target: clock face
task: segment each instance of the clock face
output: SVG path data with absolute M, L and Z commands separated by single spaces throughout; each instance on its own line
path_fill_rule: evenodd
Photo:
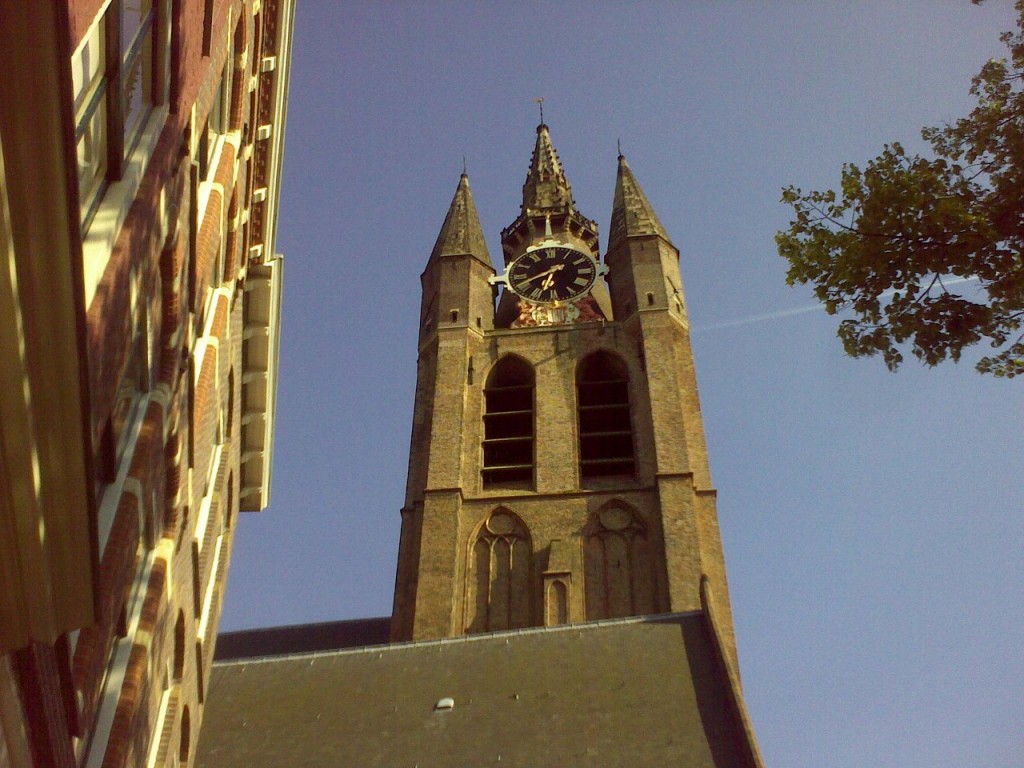
M 594 284 L 597 273 L 597 266 L 593 259 L 585 253 L 566 246 L 546 246 L 525 253 L 511 264 L 508 271 L 508 284 L 515 293 L 533 302 L 542 303 L 563 302 L 573 300 L 588 292 Z

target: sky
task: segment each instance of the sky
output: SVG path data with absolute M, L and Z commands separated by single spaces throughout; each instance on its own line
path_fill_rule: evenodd
M 779 199 L 783 185 L 819 190 L 837 185 L 842 162 L 865 163 L 893 139 L 919 149 L 919 130 L 967 114 L 970 77 L 1003 49 L 997 35 L 1014 24 L 1011 2 L 994 0 L 977 7 L 964 0 L 635 3 L 358 3 L 300 0 L 296 18 L 278 245 L 285 258 L 284 306 L 271 505 L 264 512 L 242 516 L 237 533 L 221 630 L 389 615 L 391 604 L 415 384 L 419 281 L 465 163 L 492 257 L 500 258 L 499 232 L 516 217 L 534 140 L 539 96 L 579 210 L 607 232 L 614 186 L 617 141 L 680 253 L 705 426 L 724 544 L 746 702 L 768 767 L 777 768 L 1024 768 L 1024 548 L 1020 476 L 1024 382 L 983 378 L 968 361 L 927 370 L 912 358 L 894 375 L 877 359 L 849 360 L 835 336 L 838 319 L 825 314 L 806 288 L 789 288 L 772 238 L 791 218 Z

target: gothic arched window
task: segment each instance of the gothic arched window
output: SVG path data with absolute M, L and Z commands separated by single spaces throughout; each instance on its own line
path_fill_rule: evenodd
M 596 352 L 583 360 L 578 367 L 576 376 L 579 438 L 580 472 L 582 480 L 608 476 L 634 475 L 634 450 L 628 388 L 629 378 L 626 366 L 620 358 L 607 352 Z
M 646 526 L 638 514 L 622 502 L 610 502 L 595 514 L 586 528 L 584 541 L 586 616 L 587 620 L 649 614 L 657 611 L 655 576 Z
M 466 633 L 474 633 L 532 626 L 530 582 L 532 551 L 530 535 L 524 523 L 514 513 L 500 507 L 480 526 L 472 540 L 468 555 L 466 602 L 467 606 Z
M 528 487 L 533 483 L 534 450 L 534 370 L 523 358 L 509 355 L 496 364 L 488 377 L 484 390 L 485 401 L 482 478 L 484 487 Z

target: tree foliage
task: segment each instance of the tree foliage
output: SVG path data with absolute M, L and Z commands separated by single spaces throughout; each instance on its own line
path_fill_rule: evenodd
M 977 362 L 978 371 L 1008 378 L 1024 373 L 1024 123 L 1024 0 L 1017 0 L 1018 28 L 1001 36 L 1009 51 L 1009 58 L 988 61 L 973 80 L 970 92 L 978 101 L 969 115 L 950 124 L 921 131 L 931 156 L 912 155 L 894 141 L 864 167 L 844 164 L 839 191 L 806 192 L 791 186 L 783 190 L 782 201 L 792 206 L 795 217 L 788 229 L 775 235 L 779 254 L 789 261 L 788 284 L 810 284 L 830 315 L 849 310 L 854 316 L 841 321 L 838 332 L 847 353 L 856 357 L 880 354 L 891 371 L 904 360 L 900 348 L 908 343 L 917 359 L 932 366 L 946 359 L 959 360 L 964 349 L 984 340 L 994 351 Z

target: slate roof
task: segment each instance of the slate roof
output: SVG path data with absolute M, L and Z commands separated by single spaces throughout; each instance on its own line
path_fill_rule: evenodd
M 684 766 L 688 768 L 758 768 L 760 761 L 733 676 L 727 672 L 706 613 L 696 612 L 319 653 L 270 657 L 214 664 L 195 766 L 220 768 L 352 766 L 371 767 L 489 766 L 542 768 L 546 766 Z M 454 701 L 451 709 L 435 708 L 446 697 Z
M 627 237 L 650 235 L 657 235 L 669 242 L 671 241 L 639 183 L 636 179 L 624 156 L 620 154 L 609 232 L 608 250 Z
M 432 252 L 431 259 L 451 255 L 471 255 L 486 265 L 493 267 L 488 250 L 473 197 L 470 188 L 467 174 L 463 173 Z
M 379 617 L 279 627 L 263 628 L 220 633 L 217 639 L 214 662 L 257 657 L 322 651 L 385 644 L 389 641 L 391 617 Z

